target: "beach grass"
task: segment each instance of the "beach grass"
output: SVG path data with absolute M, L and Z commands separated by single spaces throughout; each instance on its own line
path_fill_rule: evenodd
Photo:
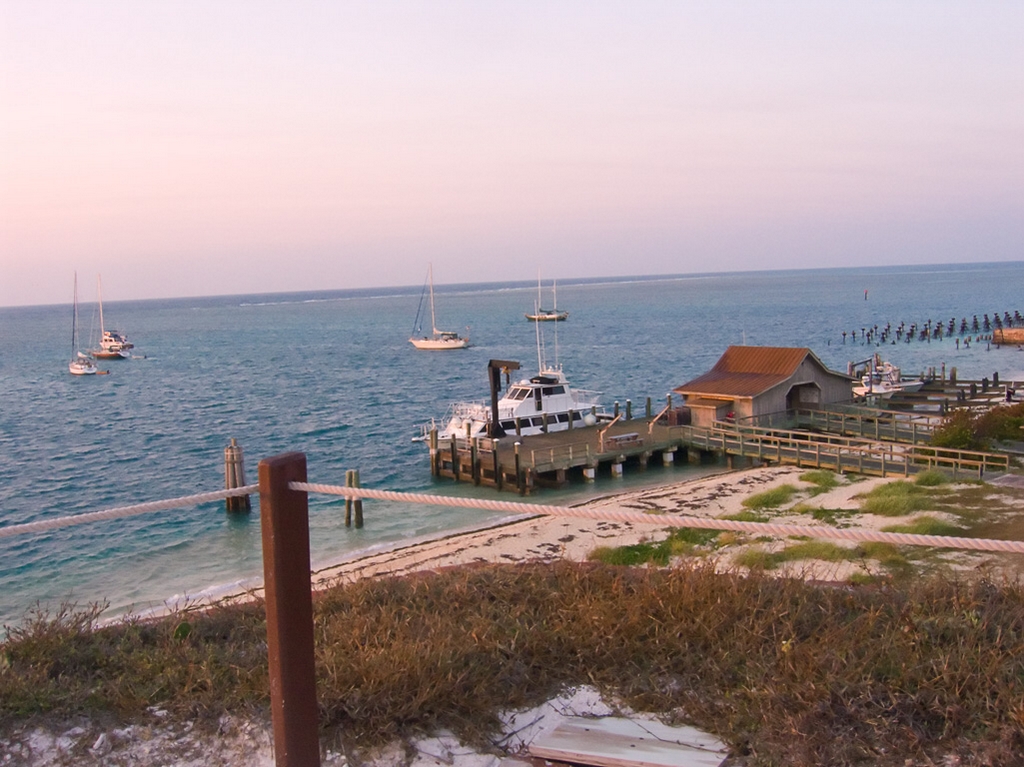
M 839 486 L 839 481 L 838 476 L 834 472 L 827 470 L 812 470 L 804 473 L 800 475 L 799 479 L 803 482 L 809 483 L 813 485 L 810 491 L 810 495 L 814 496 L 826 493 Z
M 790 501 L 799 490 L 794 486 L 789 484 L 785 484 L 751 495 L 742 501 L 742 505 L 746 508 L 756 510 L 774 509 L 779 507 Z
M 658 542 L 643 542 L 631 545 L 612 547 L 597 547 L 589 554 L 589 560 L 610 565 L 632 565 L 653 564 L 661 566 L 668 565 L 673 557 L 693 554 L 695 550 L 713 543 L 720 536 L 720 531 L 688 528 L 677 528 L 670 531 L 666 539 Z
M 561 691 L 586 683 L 638 710 L 656 712 L 717 734 L 750 766 L 860 764 L 869 755 L 886 755 L 874 764 L 924 763 L 954 752 L 967 764 L 1014 765 L 1024 739 L 1020 659 L 1024 654 L 1024 594 L 1019 585 L 926 578 L 885 585 L 821 587 L 798 580 L 717 572 L 711 561 L 670 568 L 639 568 L 562 562 L 546 565 L 482 565 L 396 578 L 364 579 L 318 594 L 314 604 L 319 707 L 322 732 L 358 748 L 412 734 L 451 730 L 469 743 L 486 744 L 498 725 L 498 711 L 537 705 Z M 226 712 L 266 712 L 269 700 L 263 608 L 259 601 L 97 628 L 98 607 L 38 614 L 8 635 L 0 650 L 0 727 L 45 713 L 67 717 L 109 714 L 144 720 L 147 708 L 158 705 L 174 717 L 215 719 Z
M 917 511 L 928 510 L 930 503 L 926 491 L 912 482 L 901 480 L 878 485 L 862 497 L 860 508 L 862 512 L 881 516 L 905 516 Z

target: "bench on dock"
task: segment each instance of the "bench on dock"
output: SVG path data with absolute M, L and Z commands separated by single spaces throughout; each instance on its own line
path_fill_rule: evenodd
M 607 437 L 604 441 L 606 447 L 610 448 L 621 447 L 635 446 L 643 444 L 643 438 L 638 432 L 631 432 Z

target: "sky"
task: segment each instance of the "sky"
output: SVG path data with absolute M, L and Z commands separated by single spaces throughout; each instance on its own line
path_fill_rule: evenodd
M 429 262 L 439 283 L 594 277 L 839 266 L 1024 260 L 1024 2 L 890 2 L 503 0 L 452 2 L 202 0 L 0 0 L 0 306 L 70 303 L 74 271 L 88 285 L 101 273 L 105 300 L 421 285 Z

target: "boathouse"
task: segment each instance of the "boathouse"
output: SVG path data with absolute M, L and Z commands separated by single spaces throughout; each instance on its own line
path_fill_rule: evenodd
M 853 377 L 829 369 L 808 348 L 730 346 L 710 371 L 673 390 L 682 396 L 692 426 L 709 427 L 716 421 L 745 418 L 796 409 L 819 409 L 825 405 L 851 402 Z

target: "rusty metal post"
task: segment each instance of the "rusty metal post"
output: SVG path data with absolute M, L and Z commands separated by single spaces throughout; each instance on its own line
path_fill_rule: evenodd
M 307 493 L 290 490 L 289 482 L 306 482 L 306 456 L 302 453 L 287 453 L 262 460 L 258 465 L 267 624 L 269 672 L 275 758 L 276 767 L 320 767 L 320 757 L 315 677 L 308 511 Z

